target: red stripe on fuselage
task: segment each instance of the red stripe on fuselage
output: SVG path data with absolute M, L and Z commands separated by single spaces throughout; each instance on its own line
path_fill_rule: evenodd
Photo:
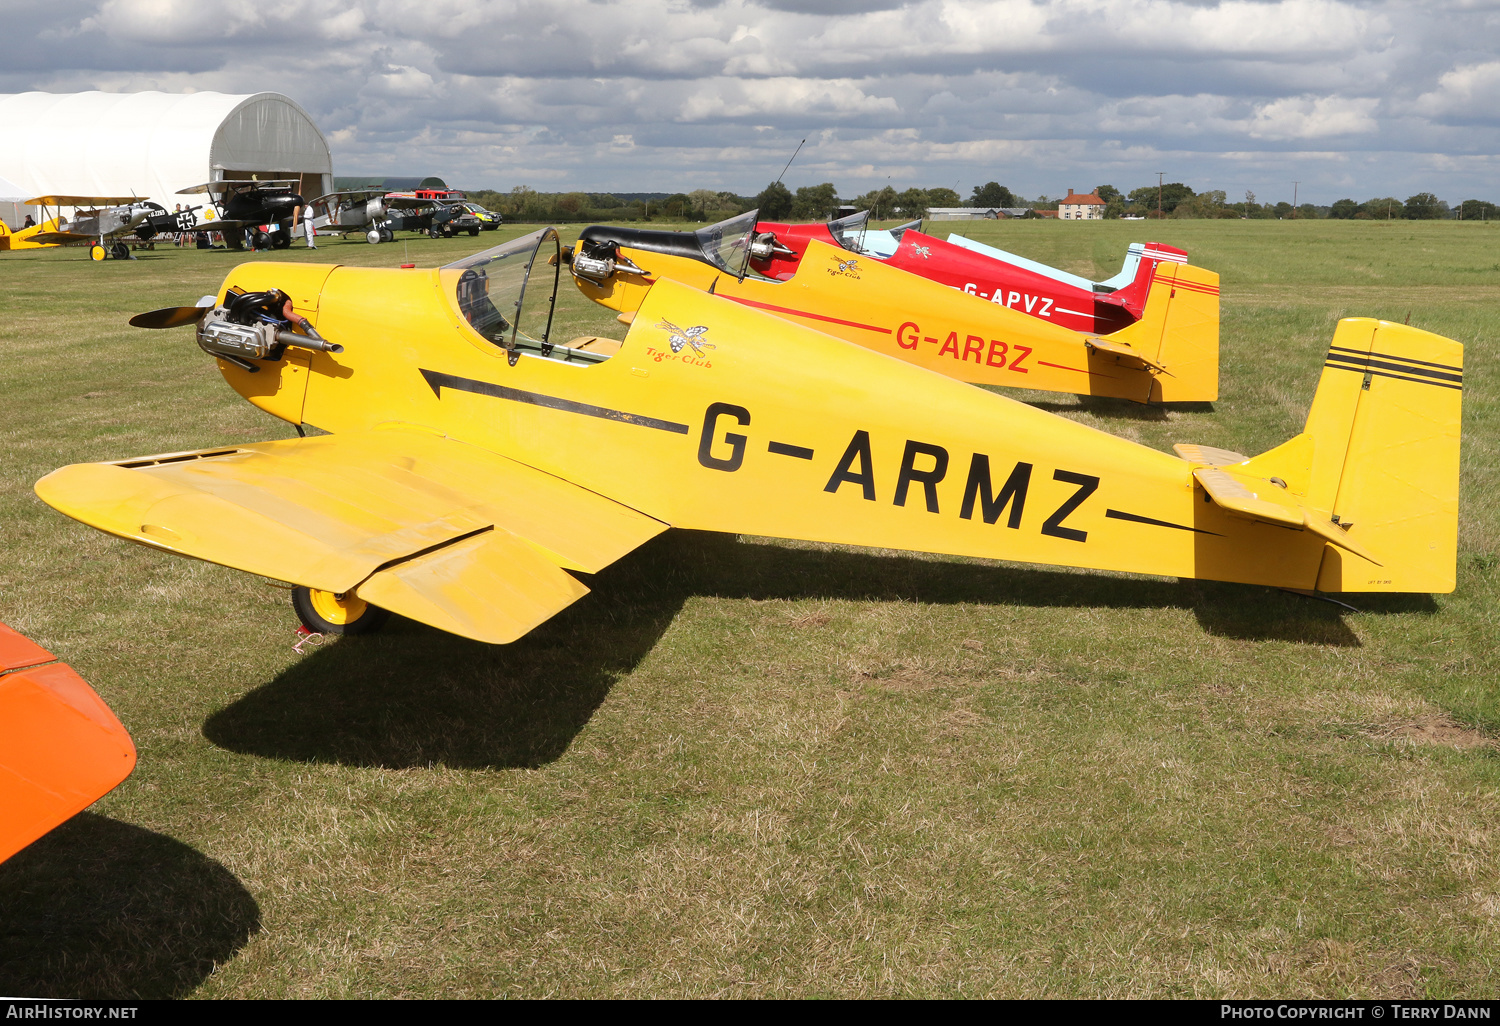
M 879 327 L 861 323 L 777 306 L 744 298 L 732 296 L 725 296 L 733 301 L 756 308 L 810 319 L 849 326 L 884 334 L 892 334 L 894 329 Z

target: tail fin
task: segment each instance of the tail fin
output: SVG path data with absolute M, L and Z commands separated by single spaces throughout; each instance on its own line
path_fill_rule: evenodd
M 1108 336 L 1111 340 L 1126 343 L 1164 369 L 1156 378 L 1149 402 L 1212 401 L 1218 398 L 1219 346 L 1219 275 L 1189 264 L 1165 261 L 1155 262 L 1141 260 L 1142 275 L 1150 264 L 1150 286 L 1141 317 L 1134 323 Z
M 1122 306 L 1135 318 L 1142 316 L 1158 263 L 1186 264 L 1187 252 L 1162 243 L 1130 243 L 1125 262 L 1120 273 L 1100 285 L 1107 290 L 1095 296 L 1097 300 Z
M 1316 586 L 1320 591 L 1451 592 L 1455 587 L 1463 346 L 1455 341 L 1407 326 L 1365 318 L 1349 318 L 1338 324 L 1303 434 L 1235 469 L 1258 477 L 1280 476 L 1307 507 L 1323 512 L 1378 563 L 1363 558 L 1346 548 L 1326 545 Z

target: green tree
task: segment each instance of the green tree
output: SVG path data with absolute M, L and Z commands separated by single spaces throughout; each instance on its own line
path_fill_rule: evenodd
M 1216 218 L 1221 216 L 1225 210 L 1226 193 L 1221 190 L 1211 190 L 1197 195 L 1176 204 L 1171 216 L 1178 218 Z
M 925 217 L 928 204 L 928 197 L 925 190 L 913 187 L 905 190 L 897 196 L 897 207 L 902 217 L 912 219 Z
M 664 217 L 675 220 L 686 220 L 692 218 L 693 202 L 686 194 L 677 193 L 670 196 L 661 202 L 661 212 Z
M 1285 201 L 1281 201 L 1276 204 L 1274 208 L 1275 216 L 1279 219 L 1286 219 L 1291 217 L 1294 209 L 1290 203 Z
M 1180 203 L 1194 197 L 1195 192 L 1184 183 L 1166 183 L 1161 186 L 1151 185 L 1133 190 L 1129 195 L 1130 202 L 1149 214 L 1155 214 L 1158 209 L 1158 201 L 1160 197 L 1160 210 L 1163 216 L 1171 215 Z
M 982 186 L 977 186 L 973 189 L 969 205 L 984 207 L 998 207 L 1013 208 L 1021 205 L 1010 190 L 997 182 L 991 181 Z M 948 204 L 932 203 L 933 206 L 943 206 Z
M 857 198 L 854 203 L 857 209 L 870 211 L 873 220 L 888 219 L 894 218 L 898 195 L 892 187 L 887 186 L 877 190 L 873 190 Z
M 1402 219 L 1406 216 L 1404 204 L 1394 197 L 1372 198 L 1361 205 L 1361 213 L 1368 215 L 1368 219 L 1383 220 L 1389 220 Z
M 1429 192 L 1422 192 L 1408 198 L 1405 204 L 1405 216 L 1409 219 L 1419 220 L 1438 219 L 1446 212 L 1446 206 L 1433 194 Z
M 755 203 L 759 211 L 760 219 L 770 221 L 781 221 L 792 214 L 794 199 L 790 190 L 778 181 L 772 183 L 756 197 Z
M 1462 201 L 1455 209 L 1456 216 L 1462 220 L 1496 220 L 1500 215 L 1500 207 L 1487 201 L 1472 199 Z
M 1330 217 L 1336 219 L 1352 219 L 1359 210 L 1359 205 L 1351 199 L 1345 198 L 1334 202 L 1330 210 Z
M 927 208 L 938 207 L 955 207 L 962 203 L 960 195 L 954 190 L 944 187 L 939 187 L 926 190 Z
M 1108 204 L 1117 200 L 1123 200 L 1123 196 L 1118 189 L 1111 185 L 1098 185 L 1093 192 Z
M 792 205 L 791 216 L 798 220 L 824 220 L 829 218 L 837 205 L 837 194 L 834 184 L 825 182 L 815 186 L 805 186 L 797 189 Z

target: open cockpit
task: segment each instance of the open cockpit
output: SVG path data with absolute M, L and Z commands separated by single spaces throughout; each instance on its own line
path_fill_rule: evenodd
M 589 335 L 564 342 L 553 341 L 554 316 L 562 262 L 561 245 L 556 229 L 548 227 L 444 266 L 439 270 L 443 291 L 468 325 L 479 337 L 505 351 L 512 366 L 522 355 L 584 366 L 604 362 L 620 350 L 620 340 Z

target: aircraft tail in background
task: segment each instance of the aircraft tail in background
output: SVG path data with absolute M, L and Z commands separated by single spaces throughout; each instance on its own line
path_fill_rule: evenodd
M 1150 283 L 1139 320 L 1107 336 L 1107 341 L 1125 343 L 1159 369 L 1149 402 L 1193 401 L 1211 401 L 1217 398 L 1219 366 L 1219 334 L 1220 294 L 1218 274 L 1184 263 L 1142 260 L 1138 279 Z

